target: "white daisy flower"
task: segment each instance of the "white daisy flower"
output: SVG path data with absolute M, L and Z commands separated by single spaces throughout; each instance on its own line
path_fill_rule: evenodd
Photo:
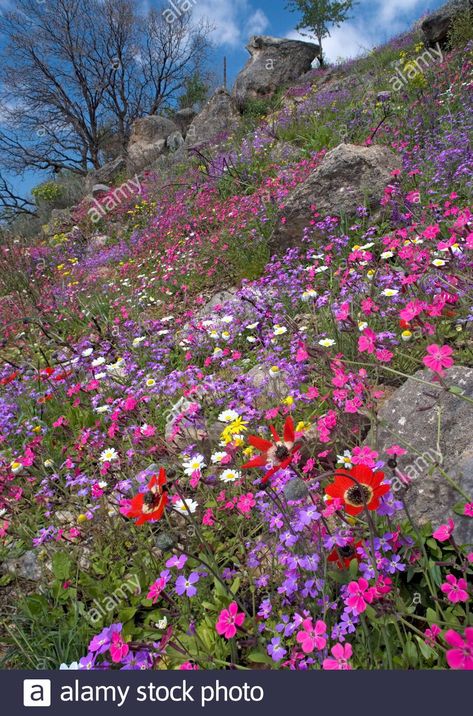
M 399 292 L 398 290 L 390 289 L 384 289 L 381 294 L 387 297 L 393 297 L 399 294 Z
M 319 341 L 319 345 L 320 345 L 327 348 L 332 346 L 335 344 L 335 340 L 327 338 L 326 338 Z
M 92 365 L 93 368 L 98 367 L 102 365 L 106 362 L 104 357 L 100 356 L 99 358 L 93 360 L 91 365 Z
M 184 500 L 180 499 L 173 504 L 173 509 L 178 512 L 185 515 L 192 514 L 197 510 L 198 504 L 197 502 L 189 498 Z
M 192 476 L 196 472 L 200 471 L 206 467 L 205 458 L 201 455 L 197 455 L 188 461 L 183 464 L 185 474 L 188 476 Z
M 274 335 L 278 336 L 281 335 L 285 334 L 287 332 L 287 328 L 283 326 L 279 325 L 275 325 L 273 328 Z
M 83 351 L 82 352 L 82 356 L 85 357 L 89 357 L 93 352 L 93 348 L 88 348 Z
M 238 412 L 234 410 L 226 410 L 219 414 L 218 419 L 221 422 L 227 423 L 231 423 L 235 421 L 239 416 Z
M 110 448 L 103 451 L 100 456 L 100 461 L 103 462 L 112 462 L 118 460 L 119 457 L 118 454 L 114 448 Z
M 224 471 L 221 474 L 219 479 L 223 482 L 230 483 L 230 482 L 234 482 L 240 479 L 241 477 L 241 473 L 235 470 L 228 469 Z
M 227 453 L 222 451 L 223 452 L 216 452 L 212 454 L 211 459 L 212 464 L 220 464 L 223 459 L 227 457 Z

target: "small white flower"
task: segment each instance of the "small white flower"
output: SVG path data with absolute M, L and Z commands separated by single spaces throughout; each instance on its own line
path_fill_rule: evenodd
M 233 316 L 229 315 L 226 315 L 221 318 L 221 320 L 222 322 L 228 324 L 232 323 L 234 319 Z
M 138 337 L 134 339 L 132 343 L 132 346 L 136 348 L 137 347 L 147 339 L 144 337 Z
M 10 465 L 10 469 L 12 473 L 16 475 L 16 474 L 20 473 L 23 469 L 23 465 L 22 463 L 17 461 L 13 461 Z
M 59 668 L 59 670 L 78 670 L 81 668 L 76 660 L 75 662 L 73 662 L 69 665 L 62 663 Z
M 119 457 L 118 454 L 114 448 L 110 448 L 103 451 L 100 456 L 100 461 L 103 462 L 112 462 L 118 460 Z
M 89 357 L 93 352 L 93 348 L 89 348 L 82 351 L 82 356 L 85 357 Z
M 92 365 L 93 368 L 98 367 L 102 365 L 106 362 L 104 357 L 100 356 L 99 358 L 93 360 L 91 365 Z
M 156 623 L 156 625 L 157 629 L 162 630 L 166 629 L 168 622 L 167 617 L 165 616 Z
M 257 340 L 254 336 L 248 336 L 247 338 L 247 342 L 252 343 L 250 344 L 256 343 L 256 339 Z
M 390 289 L 384 289 L 381 294 L 387 297 L 393 297 L 399 294 L 399 292 L 398 290 Z
M 271 377 L 275 377 L 279 375 L 280 371 L 280 370 L 278 366 L 273 366 L 269 369 L 269 373 Z
M 358 327 L 361 332 L 362 332 L 368 327 L 368 323 L 364 321 L 359 321 L 358 323 Z
M 220 481 L 228 483 L 233 482 L 240 479 L 241 477 L 241 473 L 237 471 L 229 469 L 228 469 L 224 471 L 223 471 L 220 476 Z
M 48 468 L 53 467 L 54 463 L 55 462 L 51 459 L 46 459 L 43 463 L 44 467 Z
M 314 289 L 310 289 L 305 291 L 304 291 L 301 297 L 304 302 L 307 302 L 313 299 L 317 298 L 318 294 Z
M 212 464 L 220 464 L 223 459 L 227 457 L 227 452 L 216 452 L 212 454 L 211 459 Z
M 107 377 L 107 373 L 105 372 L 101 372 L 96 374 L 95 373 L 94 378 L 97 380 L 101 380 L 106 377 Z
M 197 502 L 189 498 L 184 500 L 180 499 L 173 504 L 173 509 L 182 514 L 187 515 L 190 513 L 193 514 L 196 510 L 198 506 Z
M 391 251 L 386 251 L 381 254 L 381 258 L 384 259 L 388 259 L 394 256 L 394 253 Z
M 206 467 L 205 458 L 201 455 L 197 455 L 188 461 L 183 464 L 185 474 L 188 476 L 192 476 L 196 472 L 200 471 Z
M 279 325 L 275 325 L 273 328 L 274 335 L 278 336 L 281 335 L 285 334 L 287 332 L 287 328 L 283 326 Z
M 248 331 L 249 330 L 253 330 L 257 328 L 259 324 L 259 322 L 256 322 L 252 324 L 247 326 Z
M 219 414 L 218 419 L 221 422 L 227 423 L 231 423 L 235 421 L 239 416 L 238 412 L 234 410 L 226 410 Z
M 441 259 L 434 259 L 432 262 L 432 264 L 436 267 L 441 267 L 445 266 L 447 262 Z
M 152 378 L 148 378 L 145 383 L 148 388 L 154 387 L 156 385 L 156 381 Z
M 337 464 L 340 464 L 349 469 L 351 469 L 353 466 L 351 461 L 352 457 L 350 451 L 346 450 L 343 454 L 344 455 L 337 455 Z
M 102 405 L 104 406 L 98 406 L 95 410 L 98 414 L 102 414 L 110 412 L 111 408 L 107 405 Z
M 335 340 L 327 338 L 326 338 L 319 341 L 319 345 L 320 345 L 327 348 L 332 346 L 335 344 Z

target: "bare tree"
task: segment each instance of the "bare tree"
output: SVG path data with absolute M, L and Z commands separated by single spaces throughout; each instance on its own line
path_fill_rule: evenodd
M 45 170 L 58 173 L 64 168 L 83 175 L 92 167 L 97 169 L 103 161 L 103 146 L 113 134 L 121 148 L 125 147 L 132 122 L 141 116 L 158 112 L 175 100 L 187 77 L 200 69 L 205 59 L 210 28 L 204 23 L 195 26 L 190 15 L 186 13 L 172 23 L 167 23 L 161 11 L 151 11 L 145 16 L 139 13 L 133 0 L 52 0 L 41 4 L 34 0 L 16 0 L 14 8 L 4 13 L 0 21 L 0 32 L 6 40 L 0 64 L 0 161 L 7 170 L 20 173 L 28 169 Z
M 31 201 L 18 195 L 4 177 L 0 175 L 0 222 L 10 223 L 15 218 L 20 215 L 34 216 L 36 212 L 36 205 Z

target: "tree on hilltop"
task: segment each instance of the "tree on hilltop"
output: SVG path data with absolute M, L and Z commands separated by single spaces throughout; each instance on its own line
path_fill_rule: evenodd
M 323 40 L 330 35 L 329 27 L 332 26 L 338 27 L 349 18 L 349 13 L 355 4 L 359 4 L 354 0 L 289 0 L 287 7 L 291 12 L 302 13 L 302 18 L 296 27 L 303 35 L 305 30 L 310 30 L 310 36 L 315 36 L 320 47 L 320 54 L 319 61 L 321 66 L 325 65 L 322 44 Z

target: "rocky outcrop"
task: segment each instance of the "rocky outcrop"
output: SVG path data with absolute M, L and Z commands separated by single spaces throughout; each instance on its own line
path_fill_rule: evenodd
M 432 387 L 416 381 L 415 379 L 429 380 L 429 371 L 420 371 L 385 401 L 378 414 L 379 424 L 376 443 L 370 442 L 386 460 L 385 449 L 396 443 L 408 450 L 407 455 L 399 458 L 393 483 L 394 492 L 404 496 L 411 516 L 418 525 L 431 521 L 434 529 L 444 523 L 450 518 L 454 518 L 456 525 L 456 540 L 461 543 L 473 543 L 473 519 L 453 514 L 453 507 L 458 503 L 466 503 L 466 499 L 454 489 L 445 476 L 456 482 L 466 495 L 473 499 L 473 448 L 471 438 L 471 427 L 473 420 L 473 405 L 441 387 Z M 446 370 L 445 377 L 446 386 L 460 388 L 466 396 L 473 398 L 473 369 L 459 366 Z M 402 475 L 408 478 L 410 484 L 406 491 L 402 486 Z
M 273 253 L 280 253 L 301 241 L 305 227 L 309 227 L 314 215 L 314 207 L 321 217 L 329 216 L 354 216 L 358 207 L 364 206 L 371 210 L 373 217 L 378 213 L 385 188 L 392 180 L 392 171 L 401 167 L 401 161 L 393 152 L 386 147 L 376 145 L 369 147 L 347 144 L 341 144 L 327 154 L 318 168 L 287 199 L 284 207 L 279 214 L 278 224 L 270 240 L 270 247 Z
M 189 148 L 199 146 L 218 139 L 218 136 L 232 131 L 239 123 L 241 119 L 237 106 L 234 100 L 231 96 L 225 89 L 222 88 L 216 91 L 214 95 L 195 118 L 189 127 L 186 138 L 186 146 Z
M 173 120 L 178 127 L 182 135 L 185 137 L 189 128 L 197 113 L 193 108 L 189 107 L 177 111 L 173 116 Z
M 178 131 L 177 125 L 169 119 L 158 115 L 151 115 L 134 121 L 128 149 L 127 169 L 129 174 L 135 174 L 150 166 L 166 149 L 166 139 Z
M 454 0 L 427 17 L 421 24 L 421 28 L 427 44 L 434 47 L 438 44 L 445 46 L 448 44 L 449 36 L 453 21 L 458 14 L 469 9 L 473 13 L 473 4 L 472 0 Z
M 233 94 L 239 106 L 244 107 L 248 100 L 258 98 L 270 98 L 277 90 L 298 78 L 310 70 L 313 62 L 320 54 L 320 49 L 318 45 L 300 41 L 263 36 L 254 36 L 246 48 L 251 56 L 247 64 L 237 77 L 233 90 Z
M 105 164 L 100 168 L 89 173 L 86 178 L 85 185 L 86 191 L 90 192 L 95 185 L 103 184 L 104 185 L 114 185 L 115 181 L 126 173 L 127 164 L 125 156 L 120 156 L 112 161 Z

